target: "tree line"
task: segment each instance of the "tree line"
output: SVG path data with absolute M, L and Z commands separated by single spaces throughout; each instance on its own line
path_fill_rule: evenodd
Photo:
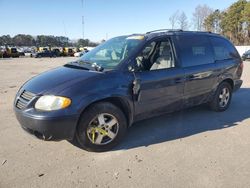
M 89 46 L 93 47 L 98 45 L 98 43 L 92 42 L 88 39 L 80 39 L 74 42 L 70 41 L 68 37 L 60 36 L 42 35 L 34 36 L 22 34 L 18 34 L 17 36 L 11 37 L 10 35 L 6 35 L 0 36 L 0 46 L 38 46 L 36 47 L 43 46 L 60 47 L 69 46 L 80 47 Z
M 250 2 L 249 2 L 245 0 L 240 0 L 235 3 L 232 4 L 228 9 L 223 11 L 219 10 L 216 10 L 209 14 L 204 21 L 204 27 L 206 31 L 210 31 L 212 32 L 219 33 L 227 37 L 237 45 L 245 45 L 250 44 Z
M 191 20 L 189 20 L 184 12 L 179 10 L 174 13 L 169 19 L 170 24 L 173 29 L 192 30 L 201 31 L 205 31 L 217 33 L 223 35 L 228 38 L 236 45 L 250 45 L 250 1 L 244 0 L 238 0 L 230 6 L 224 10 L 220 10 L 218 9 L 214 10 L 206 5 L 198 5 L 195 9 Z

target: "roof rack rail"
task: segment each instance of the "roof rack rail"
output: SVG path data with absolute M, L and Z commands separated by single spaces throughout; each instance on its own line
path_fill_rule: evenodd
M 163 31 L 168 32 L 181 32 L 184 30 L 180 29 L 158 29 L 160 30 L 155 30 L 147 32 L 146 34 L 154 33 L 159 32 L 165 32 Z

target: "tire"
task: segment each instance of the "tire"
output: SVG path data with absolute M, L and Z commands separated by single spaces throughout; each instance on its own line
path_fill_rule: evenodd
M 88 151 L 101 152 L 110 150 L 120 143 L 120 142 L 125 135 L 127 131 L 127 122 L 126 118 L 120 108 L 110 103 L 106 102 L 97 103 L 92 105 L 81 115 L 76 131 L 76 140 L 81 148 Z M 103 129 L 105 129 L 104 131 L 103 133 Z
M 232 88 L 230 84 L 226 82 L 222 82 L 218 87 L 214 96 L 212 100 L 209 105 L 211 109 L 217 112 L 222 112 L 226 110 L 227 110 L 230 105 L 232 96 Z M 227 94 L 224 94 L 225 93 Z

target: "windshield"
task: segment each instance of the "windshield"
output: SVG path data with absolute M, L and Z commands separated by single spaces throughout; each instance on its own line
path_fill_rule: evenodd
M 138 36 L 129 36 L 131 37 L 125 36 L 117 37 L 109 40 L 87 53 L 83 55 L 80 59 L 80 61 L 85 62 L 94 63 L 104 68 L 105 69 L 113 69 L 123 60 L 128 57 L 135 48 L 141 43 L 144 38 L 144 36 L 140 36 L 136 35 Z

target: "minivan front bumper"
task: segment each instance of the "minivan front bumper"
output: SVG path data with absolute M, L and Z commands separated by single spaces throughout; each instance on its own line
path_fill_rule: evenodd
M 67 116 L 49 117 L 45 117 L 37 116 L 34 114 L 30 114 L 15 108 L 14 107 L 15 114 L 17 119 L 25 131 L 35 136 L 40 139 L 47 140 L 59 141 L 60 140 L 72 140 L 74 137 L 76 127 L 78 119 L 78 115 Z

